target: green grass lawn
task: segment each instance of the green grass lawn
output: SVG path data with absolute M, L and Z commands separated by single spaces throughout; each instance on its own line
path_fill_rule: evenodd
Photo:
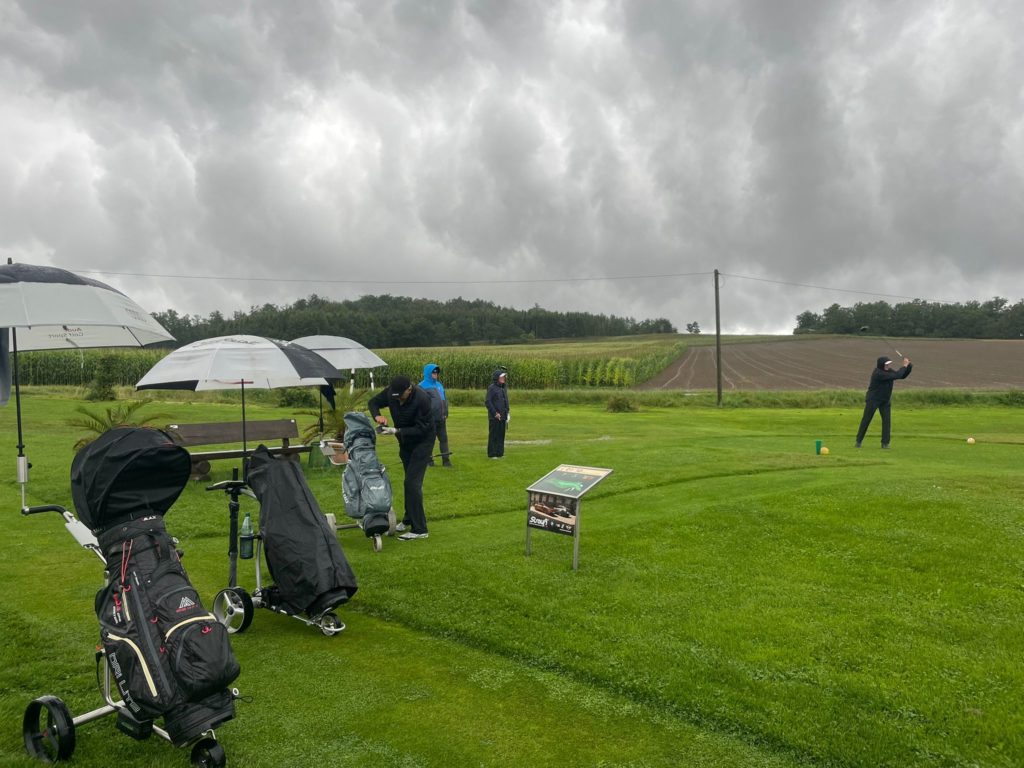
M 358 530 L 338 533 L 361 586 L 354 599 L 338 611 L 348 629 L 331 639 L 291 618 L 258 610 L 250 630 L 232 638 L 242 669 L 237 717 L 217 731 L 232 766 L 1014 766 L 1024 765 L 1024 517 L 1019 486 L 1024 410 L 1010 407 L 909 407 L 896 394 L 893 450 L 879 451 L 877 422 L 859 452 L 852 445 L 860 408 L 641 408 L 640 412 L 609 414 L 598 405 L 548 403 L 516 407 L 504 461 L 487 460 L 484 408 L 456 406 L 449 423 L 455 468 L 429 470 L 425 488 L 431 538 L 406 544 L 388 539 L 378 555 Z M 7 458 L 0 457 L 0 574 L 7 598 L 0 604 L 0 765 L 31 765 L 20 742 L 24 705 L 41 693 L 59 695 L 76 715 L 99 706 L 92 655 L 99 635 L 91 600 L 103 577 L 98 559 L 75 544 L 55 515 L 19 516 L 13 405 L 0 411 Z M 561 462 L 615 469 L 582 503 L 579 571 L 572 572 L 572 539 L 534 531 L 532 556 L 525 557 L 526 487 Z M 226 497 L 193 483 L 166 518 L 169 530 L 181 539 L 189 572 L 207 603 L 227 581 Z M 35 392 L 25 399 L 26 441 L 33 464 L 29 503 L 69 503 L 68 473 L 76 432 L 63 426 L 76 402 Z M 140 744 L 117 732 L 110 717 L 79 727 L 74 766 L 182 766 L 189 755 L 156 738 Z M 237 405 L 162 403 L 156 407 L 181 421 L 237 420 Z M 338 470 L 309 469 L 307 477 L 324 510 L 343 518 Z M 401 499 L 401 470 L 394 441 L 384 440 L 379 451 Z M 283 409 L 253 405 L 250 419 L 294 415 Z M 241 562 L 239 582 L 253 586 L 252 562 Z M 814 439 L 823 439 L 831 455 L 815 456 Z M 215 465 L 216 480 L 229 476 L 229 461 Z

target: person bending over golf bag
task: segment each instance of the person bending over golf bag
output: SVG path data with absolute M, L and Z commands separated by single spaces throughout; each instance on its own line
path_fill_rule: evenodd
M 430 396 L 405 376 L 400 375 L 393 378 L 388 387 L 369 400 L 368 405 L 369 412 L 385 434 L 394 434 L 399 442 L 399 454 L 404 470 L 404 517 L 397 530 L 405 531 L 397 538 L 404 541 L 428 537 L 428 532 L 423 500 L 422 486 L 435 439 L 435 428 Z M 388 408 L 394 427 L 387 427 L 388 419 L 380 414 L 383 407 Z
M 859 449 L 876 410 L 881 414 L 882 422 L 881 448 L 888 449 L 891 435 L 891 400 L 894 380 L 908 378 L 912 369 L 912 364 L 907 357 L 903 357 L 903 367 L 895 371 L 889 368 L 892 362 L 887 355 L 877 358 L 876 368 L 872 372 L 866 394 L 864 411 L 854 446 Z

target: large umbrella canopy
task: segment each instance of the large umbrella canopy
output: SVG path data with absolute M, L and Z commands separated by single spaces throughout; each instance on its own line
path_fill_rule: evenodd
M 388 365 L 385 361 L 361 344 L 345 337 L 326 335 L 315 335 L 294 339 L 292 342 L 308 349 L 313 350 L 332 363 L 339 371 L 380 367 Z
M 12 379 L 16 403 L 18 442 L 18 478 L 24 507 L 29 464 L 24 452 L 17 354 L 21 351 L 56 349 L 138 346 L 173 340 L 172 336 L 148 313 L 124 294 L 101 282 L 56 267 L 9 263 L 0 266 L 0 406 L 8 401 Z
M 247 451 L 245 423 L 245 388 L 269 389 L 293 386 L 320 386 L 322 391 L 330 391 L 330 381 L 339 378 L 339 372 L 330 362 L 311 350 L 289 342 L 250 335 L 233 335 L 200 340 L 173 351 L 151 368 L 136 385 L 137 389 L 174 389 L 191 390 L 240 389 L 242 398 L 242 423 L 243 451 Z
M 335 365 L 340 372 L 346 370 L 369 369 L 388 365 L 385 361 L 363 345 L 348 338 L 330 335 L 312 335 L 293 340 L 294 343 L 316 352 Z M 324 422 L 321 401 L 320 429 L 321 435 L 324 431 Z M 350 379 L 350 393 L 354 392 L 355 381 L 354 376 Z M 373 372 L 370 371 L 370 386 L 373 387 Z
M 140 346 L 174 340 L 167 331 L 135 302 L 120 292 L 101 282 L 80 276 L 61 268 L 24 264 L 0 264 L 0 328 L 16 328 L 17 349 L 21 351 L 52 349 Z
M 173 351 L 151 368 L 136 385 L 137 389 L 169 389 L 202 390 L 229 389 L 241 387 L 267 389 L 292 386 L 325 385 L 331 380 L 340 378 L 336 367 L 315 352 L 290 342 L 249 335 L 232 335 L 199 340 Z

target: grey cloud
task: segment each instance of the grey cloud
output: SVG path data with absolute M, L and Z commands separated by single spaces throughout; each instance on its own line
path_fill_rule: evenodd
M 189 314 L 290 302 L 312 292 L 348 299 L 370 290 L 435 297 L 478 296 L 506 304 L 668 317 L 677 325 L 714 323 L 710 270 L 791 283 L 728 278 L 722 294 L 725 329 L 786 331 L 799 312 L 873 297 L 802 288 L 797 283 L 936 299 L 1021 298 L 1021 205 L 1024 194 L 1024 9 L 1013 3 L 760 2 L 756 0 L 549 3 L 542 0 L 378 0 L 298 3 L 119 2 L 63 5 L 0 0 L 0 95 L 11 114 L 0 126 L 0 254 L 75 268 L 152 273 L 379 280 L 379 285 L 125 279 L 124 289 Z M 689 277 L 572 283 L 573 276 L 701 273 Z M 560 283 L 465 285 L 457 281 L 543 278 Z M 422 284 L 388 286 L 389 274 Z

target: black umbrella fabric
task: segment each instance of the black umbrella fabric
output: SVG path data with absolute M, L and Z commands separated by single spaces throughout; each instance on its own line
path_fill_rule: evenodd
M 154 514 L 164 515 L 186 487 L 191 472 L 191 461 L 188 451 L 174 443 L 166 433 L 152 428 L 125 427 L 108 430 L 77 453 L 71 467 L 71 488 L 74 505 L 79 517 L 95 534 L 122 522 Z

